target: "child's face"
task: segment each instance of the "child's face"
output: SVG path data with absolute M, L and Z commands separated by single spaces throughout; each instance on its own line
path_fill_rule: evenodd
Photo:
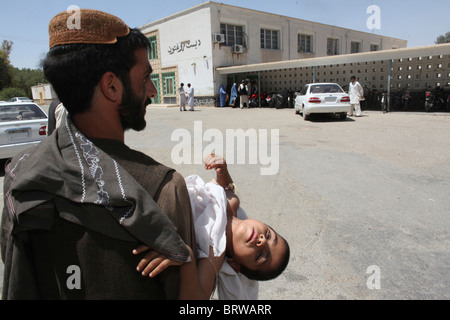
M 265 224 L 259 221 L 251 219 L 243 220 L 237 219 L 233 219 L 231 226 L 231 236 L 230 243 L 227 243 L 227 247 L 236 264 L 242 265 L 251 270 L 272 270 L 276 268 L 281 264 L 285 254 L 286 249 L 285 242 L 275 231 Z

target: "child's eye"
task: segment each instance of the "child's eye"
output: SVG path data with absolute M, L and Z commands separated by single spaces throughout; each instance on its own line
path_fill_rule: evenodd
M 266 236 L 267 240 L 270 240 L 271 236 L 271 232 L 269 229 Z
M 262 252 L 258 252 L 257 255 L 257 261 L 261 259 L 262 259 L 263 255 Z

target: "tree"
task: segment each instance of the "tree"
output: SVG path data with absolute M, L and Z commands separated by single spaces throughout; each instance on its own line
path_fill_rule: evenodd
M 3 40 L 0 50 L 5 53 L 9 64 L 9 56 L 11 52 L 13 44 L 14 44 L 13 41 Z
M 3 41 L 0 48 L 0 90 L 10 86 L 11 82 L 11 78 L 10 69 L 11 67 L 9 59 L 9 55 L 10 55 L 13 43 L 12 41 L 3 40 Z
M 19 69 L 15 67 L 11 67 L 10 70 L 11 82 L 10 86 L 22 89 L 26 92 L 25 96 L 30 97 L 32 96 L 31 87 L 40 84 L 47 82 L 45 78 L 43 70 L 37 69 L 29 69 L 27 68 Z
M 450 32 L 448 32 L 444 35 L 440 35 L 435 42 L 435 44 L 439 44 L 450 43 Z
M 15 89 L 20 89 L 22 93 L 21 96 L 26 96 L 30 98 L 32 97 L 31 87 L 39 84 L 47 82 L 44 75 L 43 70 L 39 69 L 27 69 L 29 68 L 20 69 L 13 67 L 10 63 L 9 57 L 12 50 L 13 45 L 12 41 L 3 40 L 3 41 L 0 47 L 0 91 L 7 88 L 11 87 Z
M 9 101 L 11 98 L 16 97 L 25 97 L 26 95 L 25 91 L 23 89 L 17 88 L 6 88 L 0 91 L 0 101 Z

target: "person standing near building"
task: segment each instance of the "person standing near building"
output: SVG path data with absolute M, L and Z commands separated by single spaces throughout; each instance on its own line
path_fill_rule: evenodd
M 179 90 L 180 107 L 180 111 L 186 111 L 186 93 L 184 89 L 184 83 L 181 83 Z
M 240 98 L 240 108 L 243 109 L 245 104 L 248 109 L 249 103 L 248 95 L 249 93 L 247 82 L 246 80 L 242 80 L 242 82 L 239 87 L 238 89 L 238 93 Z
M 192 84 L 188 83 L 188 88 L 187 92 L 188 96 L 188 104 L 190 108 L 190 111 L 194 111 L 194 88 L 190 85 Z
M 349 92 L 351 107 L 350 111 L 349 116 L 353 116 L 353 111 L 355 111 L 355 116 L 360 118 L 361 114 L 361 110 L 360 101 L 364 100 L 364 92 L 362 87 L 358 81 L 356 81 L 356 77 L 352 75 L 351 80 L 351 81 L 349 85 Z

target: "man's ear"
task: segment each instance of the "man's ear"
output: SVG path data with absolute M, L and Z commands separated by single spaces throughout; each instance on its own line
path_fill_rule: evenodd
M 239 273 L 240 271 L 240 265 L 235 262 L 233 258 L 228 258 L 227 260 L 228 264 L 232 267 L 235 272 Z
M 102 75 L 102 76 L 99 83 L 101 91 L 106 99 L 110 100 L 112 102 L 120 102 L 120 101 L 122 97 L 123 87 L 122 83 L 118 77 L 112 72 L 107 72 Z

